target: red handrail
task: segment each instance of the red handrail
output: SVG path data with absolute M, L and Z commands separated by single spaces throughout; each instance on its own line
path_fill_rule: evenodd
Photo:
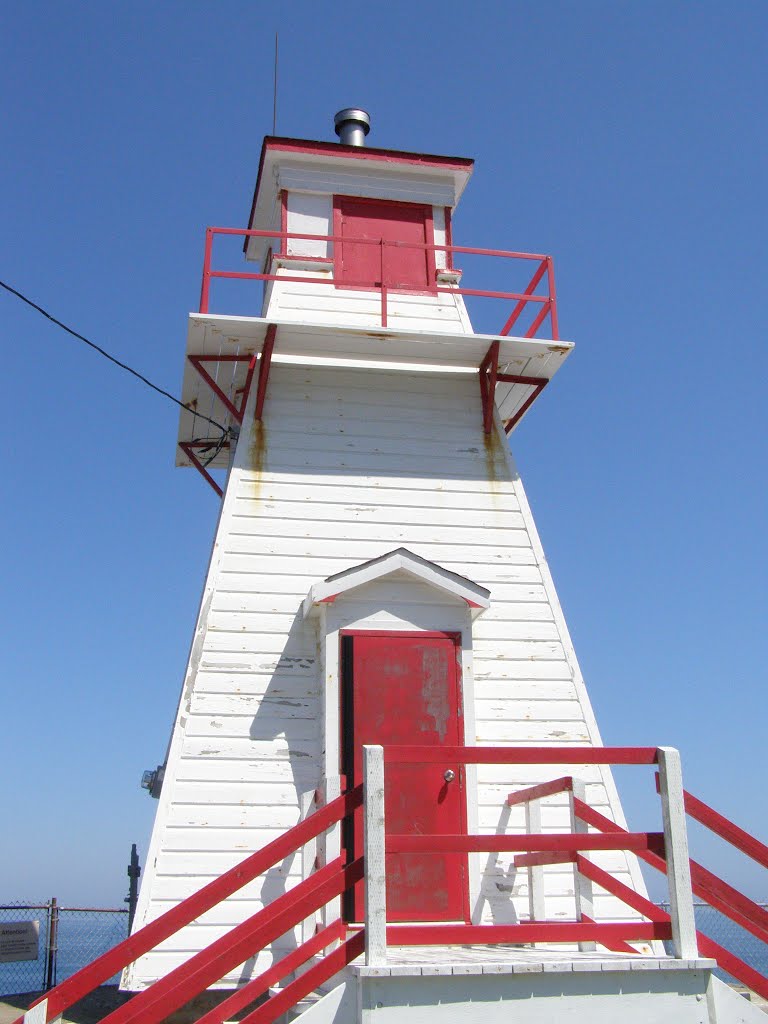
M 506 805 L 511 807 L 518 804 L 540 799 L 563 792 L 567 792 L 572 789 L 573 781 L 572 777 L 567 776 L 512 792 L 506 797 Z
M 585 850 L 599 851 L 614 850 L 626 850 L 640 853 L 648 851 L 658 854 L 664 850 L 664 837 L 662 833 L 636 833 L 622 832 L 620 836 L 616 834 L 584 833 L 541 834 L 525 833 L 514 835 L 493 833 L 484 835 L 444 834 L 391 834 L 386 837 L 386 851 L 399 853 L 496 852 L 536 851 L 550 852 Z
M 221 1024 L 257 1000 L 274 985 L 302 965 L 311 957 L 321 952 L 334 942 L 346 938 L 346 925 L 340 919 L 317 933 L 259 975 L 237 990 L 197 1020 L 195 1024 Z
M 330 953 L 319 963 L 311 968 L 250 1014 L 240 1020 L 240 1024 L 271 1024 L 282 1014 L 293 1007 L 300 1000 L 328 980 L 363 953 L 365 946 L 365 936 L 363 932 L 358 932 L 337 949 Z
M 362 805 L 362 785 L 358 785 L 332 801 L 278 838 L 202 888 L 196 893 L 151 922 L 38 999 L 33 1006 L 47 999 L 49 1020 L 56 1017 L 112 976 L 270 868 L 331 827 Z M 13 1023 L 23 1024 L 23 1015 Z
M 768 868 L 768 847 L 753 836 L 741 828 L 695 796 L 684 790 L 684 803 L 687 814 L 764 867 Z M 657 793 L 659 788 L 659 779 L 657 773 L 656 778 Z
M 455 746 L 420 746 L 396 745 L 384 747 L 385 763 L 437 764 L 452 760 L 463 764 L 528 764 L 543 765 L 566 764 L 572 765 L 587 764 L 631 764 L 635 765 L 656 764 L 658 760 L 658 749 L 653 747 L 541 746 L 508 746 L 504 747 L 488 746 L 467 747 Z
M 441 925 L 437 924 L 421 925 L 391 925 L 387 927 L 387 942 L 395 945 L 474 944 L 523 943 L 567 943 L 589 941 L 597 942 L 623 940 L 650 941 L 656 939 L 670 939 L 672 926 L 662 923 L 635 921 L 597 924 L 582 922 L 546 921 L 512 925 Z
M 363 876 L 362 858 L 347 867 L 343 867 L 343 858 L 339 858 L 287 892 L 158 980 L 106 1017 L 101 1024 L 159 1024 L 170 1014 L 304 919 L 312 912 L 360 881 Z
M 524 334 L 527 339 L 535 337 L 542 324 L 549 315 L 551 339 L 557 340 L 559 336 L 554 273 L 552 257 L 547 255 L 483 248 L 321 234 L 253 229 L 210 227 L 206 231 L 206 237 L 199 312 L 204 314 L 209 312 L 211 279 L 215 278 L 306 283 L 306 277 L 270 273 L 212 270 L 211 265 L 214 235 L 238 235 L 246 238 L 257 237 L 284 242 L 288 240 L 321 241 L 334 244 L 379 245 L 383 261 L 384 247 L 416 249 L 433 252 L 445 252 L 450 258 L 454 253 L 539 262 L 539 266 L 523 293 L 459 287 L 458 282 L 449 286 L 429 285 L 429 292 L 440 294 L 458 294 L 515 301 L 516 305 L 499 333 L 506 337 L 529 303 L 541 303 L 541 309 Z M 384 283 L 383 274 L 381 282 L 357 281 L 345 278 L 343 286 L 381 292 L 381 326 L 387 326 L 387 294 L 389 287 Z M 335 287 L 337 283 L 333 278 L 313 278 L 312 283 Z M 397 291 L 420 293 L 424 291 L 423 287 L 411 287 L 398 284 Z M 536 295 L 536 289 L 546 277 L 547 295 Z M 275 254 L 290 259 L 292 254 Z
M 760 926 L 765 913 L 760 907 L 695 862 L 691 860 L 691 879 L 694 894 L 704 899 L 713 907 L 763 941 L 765 937 Z M 702 953 L 715 959 L 721 967 L 764 998 L 768 998 L 768 979 L 737 957 L 697 930 L 699 948 Z M 591 862 L 577 854 L 575 861 L 581 871 L 602 887 L 623 899 L 629 905 L 650 917 L 652 913 L 657 915 L 656 920 L 668 919 L 668 915 L 642 896 L 598 868 Z M 624 829 L 575 797 L 574 812 L 582 821 L 604 832 L 625 833 Z M 649 852 L 638 852 L 639 857 L 661 872 L 666 873 L 667 867 L 664 858 Z

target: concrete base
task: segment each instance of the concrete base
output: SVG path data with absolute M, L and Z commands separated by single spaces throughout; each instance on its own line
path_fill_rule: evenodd
M 304 1014 L 302 1024 L 429 1024 L 433 1022 L 474 1024 L 545 1024 L 566 1019 L 573 1024 L 750 1024 L 765 1020 L 761 1012 L 712 976 L 714 962 L 707 959 L 681 961 L 663 957 L 653 958 L 605 953 L 580 954 L 528 949 L 389 949 L 386 965 L 368 966 L 356 961 L 344 973 L 342 983 Z

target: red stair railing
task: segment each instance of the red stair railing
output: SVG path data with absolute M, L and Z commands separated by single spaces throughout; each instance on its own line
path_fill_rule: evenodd
M 691 860 L 692 891 L 732 920 L 746 928 L 755 936 L 766 943 L 768 936 L 761 927 L 765 912 L 758 905 Z M 729 951 L 702 933 L 697 931 L 699 947 L 703 954 L 716 960 L 721 968 L 762 997 L 768 999 L 768 979 Z M 587 823 L 598 830 L 615 833 L 624 831 L 620 826 L 580 801 L 575 801 L 577 814 Z M 666 873 L 667 865 L 664 858 L 642 851 L 638 856 L 659 871 Z M 634 898 L 643 902 L 649 914 L 652 907 L 656 920 L 664 920 L 666 916 L 664 911 L 634 893 Z M 598 884 L 612 892 L 620 884 L 608 874 Z M 610 879 L 613 889 L 603 884 Z M 590 870 L 595 871 L 595 866 L 590 864 Z M 716 885 L 707 884 L 713 881 Z
M 170 1013 L 185 1004 L 263 948 L 363 878 L 362 857 L 347 866 L 341 856 L 319 870 L 172 971 L 104 1018 L 105 1024 L 158 1024 Z M 46 1003 L 45 1022 L 51 1021 L 125 967 L 235 892 L 347 817 L 362 805 L 362 786 L 357 786 L 328 803 L 293 828 L 137 932 L 37 1000 L 32 1007 Z M 341 960 L 357 956 L 365 937 L 354 936 L 317 965 L 314 977 L 333 977 Z M 293 955 L 301 964 L 316 952 L 316 937 L 303 944 Z M 271 970 L 254 981 L 247 1005 L 260 995 L 257 987 L 273 984 Z M 339 931 L 325 938 L 326 945 L 341 935 L 341 922 L 329 926 Z M 293 969 L 289 964 L 278 976 L 283 977 Z M 13 1024 L 23 1024 L 23 1014 Z M 267 1016 L 258 1019 L 266 1024 Z
M 106 1016 L 102 1024 L 157 1024 L 291 929 L 364 879 L 366 887 L 365 928 L 351 933 L 343 920 L 334 920 L 287 955 L 204 1013 L 198 1024 L 219 1024 L 243 1011 L 329 946 L 341 943 L 242 1018 L 241 1024 L 270 1024 L 364 952 L 368 964 L 385 963 L 387 945 L 536 943 L 595 943 L 626 953 L 635 952 L 628 942 L 672 938 L 677 958 L 692 959 L 699 951 L 756 992 L 768 999 L 768 979 L 694 928 L 692 897 L 694 892 L 764 942 L 768 937 L 768 915 L 756 904 L 688 857 L 683 808 L 760 863 L 768 866 L 768 848 L 682 789 L 678 752 L 668 748 L 540 747 L 372 747 L 364 747 L 365 800 L 362 784 L 337 797 L 296 826 L 37 1000 L 28 1013 L 37 1020 L 51 1021 L 103 982 L 270 868 L 362 807 L 365 815 L 364 854 L 348 865 L 341 855 Z M 448 760 L 463 764 L 590 765 L 629 764 L 659 766 L 665 832 L 630 833 L 586 804 L 583 781 L 569 775 L 509 794 L 507 805 L 537 801 L 559 792 L 570 792 L 571 833 L 535 833 L 478 835 L 387 835 L 384 823 L 384 763 L 444 763 Z M 386 852 L 418 852 L 522 851 L 515 864 L 530 867 L 573 862 L 577 879 L 610 893 L 646 919 L 596 923 L 591 914 L 591 887 L 581 902 L 577 883 L 577 921 L 532 920 L 514 925 L 433 924 L 386 925 Z M 630 851 L 669 877 L 671 915 L 592 862 L 584 852 L 613 849 Z
M 768 911 L 694 860 L 689 859 L 692 893 L 764 943 L 768 944 Z M 689 815 L 764 867 L 768 867 L 768 847 L 687 791 L 683 790 L 684 807 Z M 603 870 L 578 852 L 564 852 L 558 862 L 572 862 L 581 875 L 655 922 L 669 922 L 669 915 L 650 901 Z M 698 946 L 703 954 L 716 960 L 722 969 L 764 998 L 768 998 L 768 978 L 697 929 Z M 573 792 L 575 779 L 564 777 L 543 784 L 514 792 L 507 797 L 508 806 L 536 800 L 561 792 Z M 581 821 L 602 833 L 629 835 L 623 828 L 597 811 L 577 796 L 571 796 L 574 812 Z M 636 849 L 638 857 L 662 873 L 668 872 L 664 854 L 656 851 Z M 518 867 L 555 862 L 551 857 L 546 860 L 534 856 L 514 858 Z M 661 788 L 657 773 L 655 777 L 657 792 Z

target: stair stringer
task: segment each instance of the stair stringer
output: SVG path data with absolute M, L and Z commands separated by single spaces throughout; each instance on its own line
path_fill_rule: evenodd
M 707 1000 L 709 1012 L 709 1024 L 765 1024 L 766 1014 L 760 1007 L 754 1004 L 727 984 L 713 975 L 710 980 L 707 996 Z
M 295 1018 L 303 1024 L 355 1024 L 359 1018 L 358 999 L 358 987 L 356 980 L 351 979 L 342 982 L 325 993 L 315 1002 Z

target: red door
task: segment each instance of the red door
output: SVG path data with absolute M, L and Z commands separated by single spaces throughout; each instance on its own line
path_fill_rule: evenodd
M 366 744 L 452 745 L 463 745 L 463 739 L 457 638 L 449 634 L 419 633 L 362 633 L 343 636 L 342 647 L 344 690 L 344 771 L 354 784 L 362 780 L 362 746 Z M 443 764 L 386 766 L 386 829 L 388 833 L 423 834 L 464 834 L 466 817 L 464 767 L 447 761 Z M 387 917 L 394 921 L 457 921 L 466 919 L 467 897 L 465 854 L 388 854 L 387 859 Z M 347 912 L 355 921 L 363 918 L 363 884 L 359 884 Z M 362 852 L 362 815 L 346 838 L 356 856 Z M 445 771 L 452 771 L 456 777 L 446 782 Z
M 434 254 L 431 250 L 385 245 L 385 246 L 343 241 L 336 246 L 335 280 L 341 284 L 347 283 L 349 287 L 379 287 L 382 283 L 389 288 L 427 291 L 435 289 L 435 265 Z M 343 238 L 361 238 L 379 242 L 407 242 L 419 245 L 434 244 L 431 208 L 422 205 L 342 197 L 335 197 L 334 234 Z

